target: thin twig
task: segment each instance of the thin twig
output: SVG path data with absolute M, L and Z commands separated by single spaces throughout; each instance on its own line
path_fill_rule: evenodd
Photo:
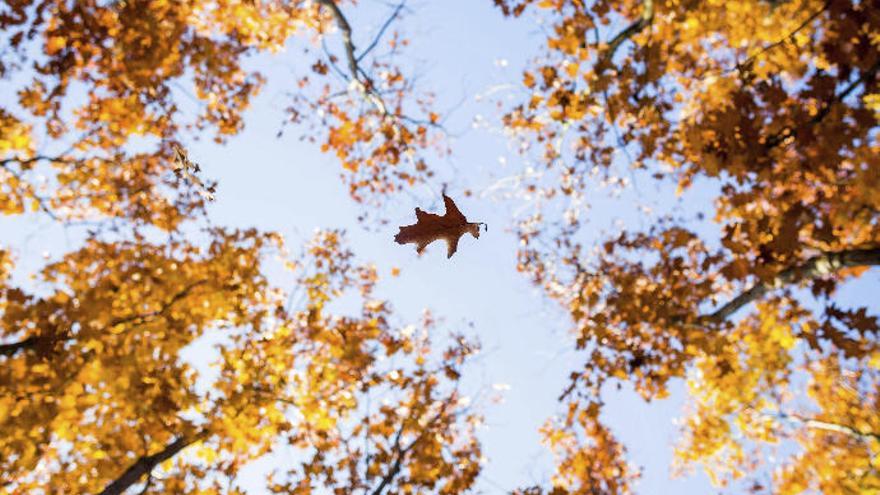
M 21 173 L 17 172 L 7 165 L 13 163 L 17 163 L 21 165 L 22 171 L 28 165 L 41 161 L 50 161 L 56 163 L 68 163 L 70 162 L 59 157 L 53 157 L 38 155 L 33 157 L 25 159 L 14 157 L 0 160 L 0 167 L 11 175 L 17 180 L 25 185 L 31 198 L 36 201 L 40 209 L 55 221 L 61 221 L 49 205 L 49 201 L 45 198 L 35 193 L 29 182 L 25 180 Z
M 807 26 L 829 8 L 831 4 L 831 0 L 828 0 L 820 9 L 815 12 L 790 33 L 760 50 L 747 58 L 744 62 L 738 63 L 732 68 L 723 72 L 728 73 L 734 70 L 738 71 L 748 67 L 760 56 L 782 45 L 793 38 L 799 32 Z
M 385 22 L 369 45 L 356 59 L 358 63 L 377 46 L 380 40 L 393 21 L 397 18 L 404 7 L 406 3 L 406 0 L 402 0 L 397 6 L 389 18 Z
M 352 39 L 352 30 L 350 24 L 345 16 L 333 0 L 317 0 L 317 3 L 328 9 L 334 18 L 338 27 L 342 34 L 345 56 L 349 72 L 353 82 L 364 95 L 383 116 L 390 116 L 384 101 L 376 92 L 372 81 L 360 67 L 358 63 L 358 58 L 356 54 L 356 49 Z
M 822 109 L 811 119 L 803 125 L 806 126 L 811 126 L 819 124 L 830 112 L 834 105 L 842 101 L 861 85 L 874 77 L 880 69 L 880 60 L 864 72 L 859 77 L 831 99 L 824 104 Z M 770 150 L 781 144 L 788 138 L 794 135 L 794 128 L 791 126 L 786 126 L 780 131 L 772 135 L 765 141 L 764 146 L 765 150 Z

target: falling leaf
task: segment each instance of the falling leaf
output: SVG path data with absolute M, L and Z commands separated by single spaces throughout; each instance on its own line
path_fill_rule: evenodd
M 479 227 L 486 224 L 479 222 L 473 223 L 467 221 L 466 217 L 461 213 L 451 198 L 443 194 L 446 211 L 443 216 L 424 212 L 419 207 L 415 209 L 417 224 L 402 226 L 394 239 L 399 244 L 415 243 L 419 254 L 432 242 L 442 239 L 447 242 L 447 258 L 451 257 L 456 251 L 460 237 L 466 233 L 470 233 L 474 238 L 479 238 Z
M 215 185 L 209 184 L 205 184 L 197 175 L 201 170 L 200 166 L 190 160 L 186 151 L 182 148 L 175 145 L 173 149 L 175 153 L 175 162 L 173 166 L 175 174 L 187 180 L 196 186 L 198 194 L 208 201 L 214 201 Z

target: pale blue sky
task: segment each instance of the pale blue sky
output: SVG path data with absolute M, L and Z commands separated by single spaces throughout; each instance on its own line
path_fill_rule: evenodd
M 389 201 L 382 209 L 391 224 L 366 230 L 355 222 L 361 208 L 350 200 L 338 176 L 340 167 L 335 158 L 299 141 L 298 128 L 288 126 L 282 139 L 275 138 L 297 61 L 283 54 L 257 62 L 270 81 L 248 116 L 246 131 L 223 148 L 207 143 L 192 147 L 191 153 L 209 175 L 220 180 L 216 202 L 210 210 L 215 223 L 277 230 L 285 235 L 293 249 L 317 228 L 346 227 L 351 245 L 361 259 L 374 261 L 386 277 L 378 294 L 391 300 L 401 321 L 414 321 L 425 307 L 446 320 L 446 330 L 466 330 L 480 338 L 485 352 L 470 368 L 466 381 L 473 393 L 496 384 L 510 385 L 501 404 L 486 404 L 486 427 L 480 432 L 488 460 L 479 487 L 488 494 L 548 481 L 552 471 L 552 456 L 539 444 L 538 427 L 559 409 L 556 400 L 570 372 L 583 366 L 583 357 L 575 352 L 565 315 L 515 270 L 517 241 L 509 231 L 518 203 L 500 201 L 479 194 L 499 178 L 522 171 L 519 156 L 510 151 L 511 143 L 497 132 L 499 122 L 493 99 L 474 97 L 490 92 L 495 99 L 505 96 L 519 97 L 520 68 L 537 54 L 542 39 L 539 27 L 528 18 L 518 21 L 505 20 L 489 1 L 447 0 L 440 2 L 410 2 L 412 12 L 402 22 L 412 42 L 402 61 L 416 67 L 420 86 L 436 93 L 440 110 L 460 104 L 445 124 L 453 135 L 453 156 L 433 161 L 441 179 L 431 187 L 421 187 Z M 675 428 L 672 422 L 682 407 L 681 383 L 672 398 L 649 406 L 629 392 L 609 392 L 606 418 L 630 450 L 632 462 L 645 468 L 640 493 L 705 493 L 711 489 L 703 474 L 684 480 L 671 480 L 669 471 Z M 449 182 L 449 193 L 470 220 L 489 223 L 489 230 L 478 241 L 466 235 L 453 259 L 446 260 L 444 245 L 431 245 L 423 257 L 417 257 L 412 246 L 398 246 L 391 241 L 397 226 L 412 223 L 415 205 L 432 212 L 442 210 L 438 182 Z M 348 12 L 355 30 L 355 42 L 369 38 L 382 18 L 381 2 L 363 2 L 361 12 Z M 632 215 L 632 211 L 603 200 L 593 211 L 595 225 L 610 225 L 615 215 Z M 398 278 L 388 277 L 392 265 L 402 269 Z M 472 125 L 482 115 L 489 127 Z M 462 190 L 471 188 L 476 195 L 465 199 Z
M 465 387 L 475 393 L 497 384 L 510 385 L 501 404 L 485 404 L 486 426 L 480 433 L 488 460 L 479 487 L 487 494 L 547 481 L 552 471 L 552 457 L 539 443 L 537 428 L 559 409 L 556 400 L 570 372 L 583 366 L 583 357 L 575 352 L 566 316 L 516 271 L 516 238 L 509 232 L 518 204 L 479 194 L 502 177 L 521 170 L 520 158 L 510 151 L 510 143 L 496 131 L 499 115 L 489 100 L 476 101 L 475 96 L 492 90 L 495 97 L 517 94 L 521 67 L 541 49 L 542 35 L 529 16 L 519 21 L 505 20 L 489 0 L 414 1 L 403 25 L 413 41 L 402 62 L 416 64 L 422 87 L 436 92 L 440 110 L 461 102 L 446 125 L 455 136 L 452 156 L 431 163 L 441 172 L 438 183 L 391 199 L 381 210 L 390 225 L 365 229 L 355 221 L 361 211 L 338 178 L 340 167 L 335 157 L 320 153 L 317 146 L 299 141 L 300 129 L 288 126 L 282 139 L 276 136 L 296 73 L 302 73 L 301 57 L 296 49 L 253 61 L 268 77 L 268 84 L 247 115 L 245 131 L 222 147 L 206 139 L 189 147 L 191 158 L 202 165 L 205 176 L 218 180 L 217 201 L 209 207 L 213 224 L 274 230 L 283 234 L 294 252 L 318 228 L 345 228 L 358 259 L 376 262 L 383 279 L 377 295 L 391 300 L 400 322 L 415 321 L 425 307 L 445 319 L 440 328 L 465 331 L 480 338 L 485 352 L 469 369 Z M 628 391 L 608 391 L 605 418 L 629 449 L 631 462 L 644 468 L 639 493 L 699 494 L 713 491 L 702 472 L 686 479 L 671 479 L 669 469 L 676 430 L 672 420 L 680 415 L 684 396 L 682 383 L 675 384 L 671 398 L 648 405 Z M 444 245 L 432 245 L 420 259 L 411 246 L 398 246 L 391 241 L 398 225 L 412 223 L 415 205 L 432 212 L 441 209 L 439 182 L 449 182 L 449 192 L 470 220 L 487 222 L 489 229 L 478 241 L 466 235 L 453 259 L 446 260 Z M 42 253 L 58 256 L 76 244 L 77 232 L 65 232 L 29 218 L 0 218 L 0 237 L 5 245 L 21 247 L 19 270 L 24 273 L 43 262 Z M 589 215 L 597 229 L 618 220 L 634 221 L 634 192 L 616 202 L 597 197 Z M 388 10 L 381 1 L 364 0 L 359 11 L 350 14 L 357 42 L 369 39 Z M 878 288 L 876 272 L 845 288 L 843 300 L 864 302 L 864 288 Z M 640 195 L 658 196 L 657 207 L 674 207 L 668 192 L 642 183 Z M 695 190 L 688 206 L 707 205 L 708 190 Z M 257 467 L 238 480 L 247 487 L 260 484 Z M 488 120 L 489 128 L 471 125 L 480 114 Z M 400 277 L 389 277 L 392 266 L 401 268 Z M 477 194 L 465 199 L 463 189 L 471 189 Z
M 252 63 L 268 76 L 268 83 L 247 114 L 245 131 L 221 147 L 208 140 L 190 144 L 190 157 L 202 165 L 205 176 L 219 181 L 216 202 L 209 207 L 213 224 L 274 230 L 284 234 L 293 252 L 319 228 L 346 228 L 350 245 L 361 260 L 375 262 L 384 278 L 377 295 L 391 300 L 400 324 L 415 321 L 426 307 L 445 320 L 442 330 L 464 330 L 480 339 L 484 353 L 470 366 L 465 388 L 473 394 L 493 392 L 492 384 L 510 385 L 500 404 L 484 403 L 487 425 L 480 433 L 488 460 L 478 487 L 485 493 L 497 493 L 550 480 L 553 459 L 539 443 L 538 427 L 559 409 L 556 401 L 569 372 L 584 365 L 567 332 L 566 316 L 516 271 L 516 238 L 509 232 L 518 203 L 505 203 L 479 194 L 499 178 L 521 171 L 521 165 L 509 142 L 498 133 L 498 114 L 490 97 L 478 101 L 476 95 L 517 96 L 521 67 L 538 52 L 541 41 L 540 29 L 529 21 L 506 21 L 489 1 L 445 0 L 441 2 L 410 2 L 411 12 L 403 22 L 412 42 L 401 63 L 415 66 L 422 87 L 436 92 L 440 110 L 458 105 L 446 124 L 453 137 L 453 156 L 435 160 L 441 181 L 390 200 L 382 209 L 390 225 L 365 229 L 355 221 L 362 209 L 350 199 L 338 176 L 338 160 L 299 140 L 302 129 L 288 126 L 282 139 L 276 137 L 296 74 L 302 74 L 300 51 L 292 49 L 272 57 L 261 57 Z M 672 420 L 681 407 L 681 393 L 649 407 L 631 393 L 615 392 L 608 396 L 607 418 L 630 449 L 632 462 L 645 467 L 641 493 L 705 493 L 708 487 L 704 478 L 671 481 L 668 472 L 674 429 Z M 444 246 L 432 245 L 420 259 L 411 246 L 399 246 L 391 241 L 398 225 L 412 223 L 415 205 L 432 212 L 441 209 L 439 182 L 445 182 L 467 218 L 490 225 L 478 241 L 467 235 L 453 258 L 447 261 Z M 31 273 L 49 259 L 55 259 L 80 244 L 82 228 L 59 229 L 44 217 L 0 217 L 1 243 L 17 250 L 19 275 Z M 388 11 L 379 1 L 364 1 L 359 12 L 349 12 L 358 42 L 371 37 Z M 261 486 L 264 462 L 237 480 L 244 486 Z M 611 220 L 610 211 L 593 210 L 598 224 Z M 400 277 L 389 277 L 391 266 L 401 268 Z M 468 199 L 462 196 L 466 187 L 477 193 Z M 12 94 L 4 93 L 0 100 L 7 105 Z M 473 126 L 482 116 L 488 126 Z

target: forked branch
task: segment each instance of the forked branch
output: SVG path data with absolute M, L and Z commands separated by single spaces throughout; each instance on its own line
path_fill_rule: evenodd
M 395 459 L 388 472 L 384 475 L 379 484 L 371 493 L 371 495 L 382 495 L 383 490 L 390 486 L 394 479 L 398 476 L 402 469 L 407 456 L 428 434 L 435 423 L 441 420 L 445 414 L 449 403 L 445 402 L 438 413 L 431 419 L 418 436 L 405 446 L 401 444 L 403 432 L 406 426 L 406 421 L 401 425 L 396 434 L 391 449 Z
M 384 116 L 390 116 L 384 101 L 376 91 L 373 82 L 362 69 L 359 64 L 360 57 L 356 55 L 356 49 L 352 39 L 353 34 L 351 26 L 346 17 L 334 0 L 317 0 L 317 3 L 327 9 L 333 17 L 342 35 L 346 61 L 350 77 L 367 100 Z M 399 9 L 392 15 L 393 19 L 398 15 Z M 368 51 L 379 41 L 375 40 Z M 384 31 L 384 26 L 380 33 Z

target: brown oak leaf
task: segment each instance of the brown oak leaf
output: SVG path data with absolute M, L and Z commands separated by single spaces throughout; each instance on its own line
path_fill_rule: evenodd
M 393 239 L 399 244 L 415 243 L 419 254 L 432 242 L 443 239 L 447 244 L 447 258 L 451 257 L 456 251 L 460 237 L 466 233 L 470 233 L 473 237 L 478 238 L 480 225 L 486 225 L 481 222 L 472 223 L 467 221 L 466 217 L 462 214 L 451 198 L 443 194 L 446 211 L 443 216 L 424 212 L 419 207 L 415 208 L 417 223 L 412 225 L 401 226 L 399 232 Z

